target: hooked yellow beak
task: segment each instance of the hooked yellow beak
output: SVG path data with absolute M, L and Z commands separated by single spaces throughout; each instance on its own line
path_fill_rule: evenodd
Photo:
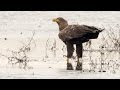
M 59 20 L 57 19 L 53 19 L 53 22 L 59 22 Z

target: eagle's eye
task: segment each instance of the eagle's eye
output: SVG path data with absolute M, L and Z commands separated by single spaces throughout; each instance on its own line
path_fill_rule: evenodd
M 60 18 L 56 18 L 60 21 L 64 21 L 66 20 L 61 17 L 58 17 Z

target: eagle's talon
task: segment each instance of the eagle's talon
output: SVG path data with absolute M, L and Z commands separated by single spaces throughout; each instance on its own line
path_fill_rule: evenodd
M 82 68 L 82 63 L 78 62 L 76 68 L 76 70 L 80 70 L 81 72 Z
M 73 67 L 71 63 L 67 63 L 67 70 L 73 70 Z

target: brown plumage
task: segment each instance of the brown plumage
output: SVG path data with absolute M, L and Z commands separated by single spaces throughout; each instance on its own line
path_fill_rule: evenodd
M 67 66 L 68 64 L 67 68 L 68 70 L 72 70 L 73 68 L 71 64 L 69 62 L 69 58 L 71 58 L 73 54 L 74 50 L 73 44 L 76 44 L 76 51 L 78 59 L 78 63 L 76 68 L 77 70 L 81 70 L 82 68 L 82 63 L 80 63 L 79 58 L 82 58 L 83 48 L 82 43 L 89 41 L 91 39 L 97 39 L 99 34 L 99 33 L 103 31 L 103 29 L 100 29 L 93 26 L 81 25 L 68 25 L 68 22 L 64 19 L 62 17 L 58 17 L 60 18 L 53 19 L 53 22 L 57 22 L 57 23 L 59 27 L 59 31 L 60 31 L 58 35 L 61 40 L 67 45 L 67 59 L 68 57 L 67 62 L 68 60 L 67 64 L 68 62 Z

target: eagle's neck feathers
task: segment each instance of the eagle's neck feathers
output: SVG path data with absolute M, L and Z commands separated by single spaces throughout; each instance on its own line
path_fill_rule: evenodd
M 59 29 L 59 31 L 61 31 L 68 26 L 68 23 L 66 22 L 62 23 L 58 23 Z

